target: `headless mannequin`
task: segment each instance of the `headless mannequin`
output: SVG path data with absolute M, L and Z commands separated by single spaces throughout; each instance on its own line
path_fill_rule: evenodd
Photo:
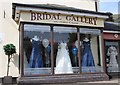
M 108 49 L 107 56 L 110 56 L 110 60 L 108 68 L 109 73 L 110 72 L 114 72 L 118 71 L 118 64 L 116 58 L 116 57 L 118 54 L 117 50 L 114 46 L 110 46 Z
M 88 42 L 89 40 L 86 36 L 83 41 Z
M 39 41 L 39 37 L 38 36 L 34 36 L 31 40 L 32 43 L 32 39 L 36 41 Z
M 95 72 L 94 66 L 95 67 L 94 59 L 92 53 L 92 51 L 90 45 L 90 41 L 88 37 L 85 37 L 83 40 L 83 51 L 82 64 L 82 71 L 85 72 Z

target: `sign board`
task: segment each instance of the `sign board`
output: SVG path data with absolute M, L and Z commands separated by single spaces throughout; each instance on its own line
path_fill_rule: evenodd
M 62 14 L 58 13 L 58 14 L 49 13 L 45 13 L 39 12 L 40 13 L 34 12 L 21 12 L 20 22 L 21 21 L 26 21 L 31 22 L 44 23 L 57 24 L 72 25 L 83 26 L 98 27 L 104 27 L 104 19 L 102 19 L 95 17 L 82 16 L 74 15 Z

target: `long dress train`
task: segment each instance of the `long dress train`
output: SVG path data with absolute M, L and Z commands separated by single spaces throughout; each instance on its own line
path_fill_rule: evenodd
M 60 45 L 60 49 L 58 48 L 57 56 L 56 61 L 55 75 L 56 74 L 62 74 L 69 73 L 73 73 L 71 62 L 68 51 L 66 48 L 67 44 L 65 43 L 61 43 Z

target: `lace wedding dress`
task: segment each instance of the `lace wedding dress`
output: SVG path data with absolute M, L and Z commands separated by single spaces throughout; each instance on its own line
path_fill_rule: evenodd
M 71 62 L 68 51 L 66 48 L 67 44 L 65 43 L 60 43 L 60 45 L 59 45 L 57 54 L 56 63 L 55 74 L 60 74 L 73 73 Z
M 116 57 L 118 54 L 117 50 L 114 46 L 110 46 L 108 49 L 107 55 L 110 56 L 110 61 L 108 67 L 108 71 L 111 72 L 118 72 L 118 64 L 116 58 Z

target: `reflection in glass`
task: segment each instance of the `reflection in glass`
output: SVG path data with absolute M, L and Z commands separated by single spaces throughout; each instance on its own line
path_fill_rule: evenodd
M 55 74 L 60 74 L 73 73 L 71 62 L 69 54 L 67 48 L 67 44 L 63 42 L 62 41 L 59 45 L 57 54 L 56 59 L 56 63 Z
M 37 36 L 35 36 L 31 39 L 32 43 L 32 51 L 30 56 L 29 65 L 30 68 L 38 68 L 43 67 L 43 61 L 41 51 L 41 47 L 39 47 L 40 43 L 39 37 Z
M 82 64 L 83 69 L 82 70 L 83 72 L 87 72 L 86 67 L 87 69 L 88 67 L 90 72 L 94 72 L 93 66 L 94 68 L 95 66 L 95 65 L 92 52 L 91 49 L 91 44 L 88 38 L 86 36 L 83 40 L 83 51 Z M 91 68 L 89 68 L 90 66 Z
M 50 58 L 51 48 L 50 43 L 49 39 L 50 41 L 50 28 L 49 26 L 35 25 L 31 25 L 28 24 L 24 25 L 24 37 L 23 41 L 24 49 L 24 74 L 27 75 L 32 75 L 47 74 L 51 74 L 51 64 L 50 60 L 51 62 Z
M 101 43 L 100 34 L 101 36 L 100 30 L 96 29 L 92 30 L 94 29 L 83 28 L 80 28 L 80 41 L 81 43 L 80 48 L 81 54 L 80 52 L 81 56 L 81 60 L 82 72 L 84 73 L 88 72 L 87 73 L 103 72 L 103 65 L 98 63 L 101 63 L 99 62 L 102 58 L 102 55 L 99 54 L 99 51 L 101 51 L 100 47 L 101 45 L 100 41 Z
M 52 52 L 54 52 L 54 58 L 52 55 L 53 60 L 52 60 L 51 59 L 51 43 L 50 38 L 51 40 L 50 33 L 50 26 L 34 25 L 25 24 L 24 27 L 24 37 L 23 41 L 24 57 L 24 74 L 27 75 L 34 75 L 47 74 L 51 74 L 51 66 L 51 61 L 53 61 L 52 64 L 54 63 L 54 70 L 55 74 L 64 74 L 79 73 L 80 71 L 85 72 L 89 72 L 87 73 L 94 72 L 103 72 L 103 66 L 101 62 L 100 62 L 102 58 L 101 46 L 101 34 L 100 30 L 96 29 L 81 28 L 79 29 L 80 35 L 80 47 L 78 47 L 78 45 L 77 28 L 73 27 L 54 26 L 53 28 L 54 36 L 53 48 Z M 80 50 L 80 55 L 79 55 L 81 60 L 79 60 L 78 59 L 78 50 Z M 79 61 L 81 62 L 81 68 L 83 69 L 78 69 L 80 68 L 78 62 Z
M 78 68 L 78 64 L 77 51 L 78 50 L 75 45 L 75 41 L 77 40 L 77 32 L 76 28 L 68 27 L 61 27 L 55 26 L 54 29 L 54 39 L 55 43 L 54 44 L 55 64 L 55 74 L 66 74 L 77 73 L 79 72 Z

